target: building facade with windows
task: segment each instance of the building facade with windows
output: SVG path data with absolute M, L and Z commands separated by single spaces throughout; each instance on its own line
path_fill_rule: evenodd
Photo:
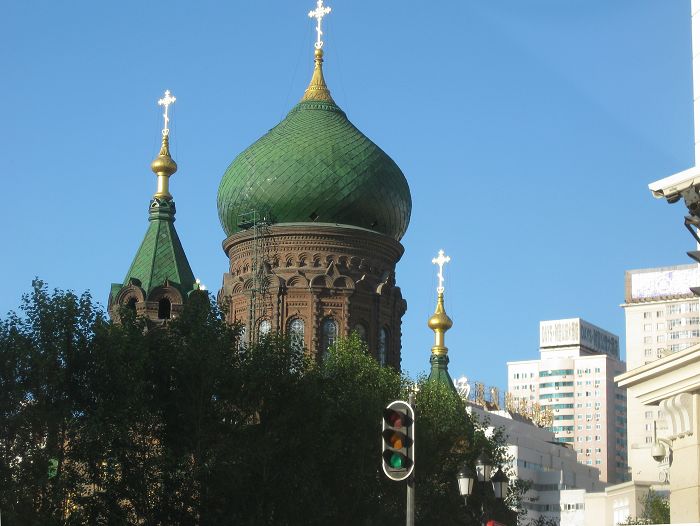
M 615 385 L 613 378 L 625 371 L 625 364 L 619 358 L 619 337 L 578 318 L 540 322 L 540 359 L 534 360 L 508 362 L 508 393 L 514 400 L 550 409 L 552 416 L 552 426 L 548 429 L 553 432 L 557 441 L 570 445 L 575 451 L 579 462 L 599 469 L 601 480 L 608 482 L 621 482 L 627 479 L 626 395 L 624 391 Z
M 626 339 L 626 360 L 628 368 L 632 370 L 684 350 L 700 342 L 700 301 L 689 289 L 700 285 L 700 269 L 697 264 L 681 265 L 625 271 L 625 301 L 622 305 L 625 313 Z M 655 421 L 659 432 L 663 434 L 667 426 L 666 420 L 659 407 L 644 405 L 637 398 L 629 398 L 628 403 L 628 458 L 632 480 L 666 483 L 668 476 L 668 461 L 657 463 L 651 456 L 650 451 L 652 447 Z
M 599 470 L 594 467 L 578 461 L 576 453 L 570 445 L 557 441 L 552 432 L 540 427 L 518 414 L 514 414 L 504 410 L 490 410 L 469 401 L 466 406 L 467 412 L 472 414 L 482 421 L 487 420 L 489 424 L 488 430 L 499 428 L 504 429 L 508 456 L 512 459 L 510 474 L 519 479 L 529 481 L 531 485 L 523 500 L 523 506 L 528 511 L 523 523 L 540 518 L 554 519 L 560 526 L 584 526 L 585 504 L 584 500 L 587 492 L 601 492 L 604 486 L 599 477 Z

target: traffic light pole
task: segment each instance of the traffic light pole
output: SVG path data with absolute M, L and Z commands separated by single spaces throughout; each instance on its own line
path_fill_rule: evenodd
M 406 522 L 406 526 L 414 526 L 415 502 L 415 478 L 412 474 L 407 481 L 407 503 Z
M 415 506 L 415 472 L 407 479 L 407 485 L 406 526 L 414 526 Z M 408 401 L 409 405 L 415 410 L 415 396 L 413 392 L 410 392 Z

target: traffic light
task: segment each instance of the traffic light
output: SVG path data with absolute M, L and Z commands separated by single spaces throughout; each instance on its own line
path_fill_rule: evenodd
M 405 401 L 394 401 L 386 407 L 384 411 L 382 425 L 382 466 L 385 473 L 391 480 L 397 481 L 406 480 L 414 471 L 414 438 L 415 418 L 413 408 Z

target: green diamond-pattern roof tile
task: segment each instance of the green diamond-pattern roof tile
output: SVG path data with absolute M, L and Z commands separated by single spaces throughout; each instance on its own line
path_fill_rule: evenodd
M 283 121 L 238 156 L 227 169 L 220 184 L 218 196 L 219 217 L 227 235 L 237 232 L 239 215 L 252 210 L 269 212 L 274 222 L 312 222 L 311 215 L 316 214 L 316 221 L 353 225 L 378 231 L 398 240 L 404 235 L 410 219 L 411 207 L 410 189 L 402 172 L 392 159 L 353 125 L 338 106 L 330 102 L 310 101 L 297 104 Z
M 126 286 L 132 279 L 138 279 L 147 295 L 156 287 L 163 285 L 166 280 L 179 289 L 185 296 L 195 288 L 195 279 L 174 225 L 174 211 L 169 210 L 169 202 L 160 205 L 156 203 L 151 205 L 148 229 L 122 285 Z

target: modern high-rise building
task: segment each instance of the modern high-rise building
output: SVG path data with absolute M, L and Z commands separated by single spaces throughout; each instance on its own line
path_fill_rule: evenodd
M 625 364 L 619 359 L 619 337 L 578 318 L 540 322 L 540 360 L 508 362 L 508 391 L 514 399 L 552 410 L 552 428 L 557 441 L 568 444 L 576 451 L 578 460 L 582 463 L 599 469 L 601 481 L 620 482 L 627 479 L 626 410 L 626 392 L 615 385 L 613 378 L 625 371 Z
M 626 271 L 625 276 L 625 302 L 622 306 L 625 312 L 626 328 L 626 359 L 629 370 L 638 368 L 658 359 L 683 350 L 700 342 L 700 318 L 698 298 L 689 289 L 700 285 L 700 268 L 695 264 L 682 265 Z M 628 399 L 628 458 L 632 479 L 638 481 L 666 482 L 669 462 L 658 463 L 652 458 L 650 451 L 653 444 L 654 421 L 660 434 L 664 434 L 666 421 L 659 408 L 644 405 L 636 398 Z

